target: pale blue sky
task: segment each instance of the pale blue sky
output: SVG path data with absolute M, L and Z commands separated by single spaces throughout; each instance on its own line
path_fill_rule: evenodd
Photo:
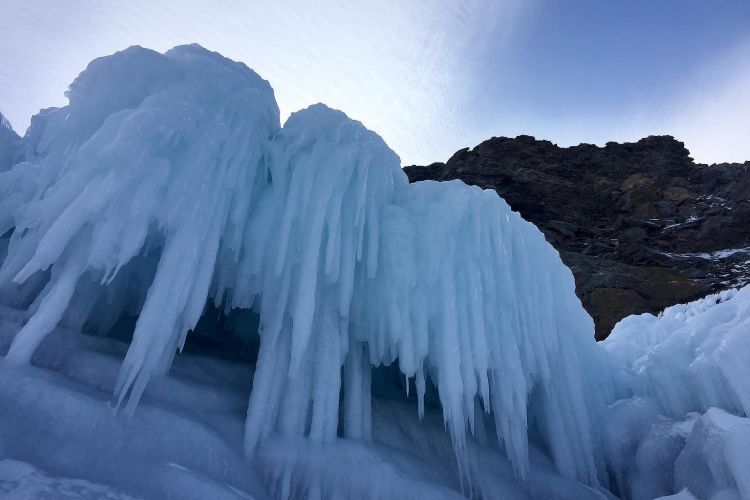
M 341 109 L 382 135 L 406 164 L 446 160 L 454 151 L 493 136 L 527 133 L 565 145 L 635 139 L 653 133 L 669 133 L 685 141 L 697 161 L 750 161 L 750 0 L 697 1 L 515 0 L 420 1 L 394 0 L 369 1 L 321 0 L 315 2 L 236 0 L 227 1 L 87 0 L 48 1 L 0 0 L 0 108 L 19 132 L 26 129 L 30 116 L 42 107 L 65 105 L 64 89 L 91 59 L 137 44 L 163 51 L 177 44 L 195 42 L 244 62 L 272 83 L 284 118 L 288 113 L 319 101 Z

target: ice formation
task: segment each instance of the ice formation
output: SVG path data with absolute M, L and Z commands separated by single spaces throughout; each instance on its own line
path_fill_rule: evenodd
M 0 234 L 11 234 L 0 274 L 0 290 L 4 303 L 29 308 L 31 315 L 6 353 L 7 362 L 27 363 L 45 337 L 59 324 L 106 333 L 123 314 L 138 315 L 137 323 L 114 388 L 116 403 L 132 413 L 153 374 L 165 374 L 210 300 L 225 311 L 253 308 L 260 316 L 260 347 L 246 421 L 245 450 L 252 455 L 259 442 L 273 435 L 306 436 L 314 443 L 330 443 L 340 434 L 365 441 L 372 438 L 370 366 L 395 363 L 416 391 L 421 415 L 427 383 L 435 384 L 461 475 L 471 479 L 466 436 L 493 433 L 521 478 L 529 473 L 529 432 L 545 446 L 562 474 L 594 486 L 606 478 L 596 420 L 612 395 L 598 348 L 592 341 L 593 324 L 574 294 L 573 276 L 538 230 L 515 213 L 496 194 L 456 182 L 409 185 L 396 156 L 378 136 L 339 112 L 318 104 L 291 116 L 282 129 L 271 86 L 246 67 L 196 46 L 182 46 L 161 54 L 136 47 L 93 61 L 69 88 L 69 105 L 37 116 L 25 140 L 25 161 L 0 175 Z M 493 430 L 484 429 L 484 413 L 492 415 Z
M 19 152 L 21 139 L 13 130 L 10 124 L 4 116 L 0 112 L 0 172 L 9 169 L 13 164 Z
M 750 393 L 747 382 L 750 378 L 750 286 L 738 290 L 730 290 L 687 304 L 670 307 L 657 316 L 647 314 L 627 317 L 618 324 L 603 345 L 611 354 L 615 369 L 629 377 L 633 397 L 619 401 L 611 407 L 606 429 L 608 463 L 618 477 L 620 493 L 627 498 L 641 500 L 683 491 L 683 497 L 750 499 L 750 483 L 746 480 L 750 466 Z
M 40 111 L 22 140 L 0 122 L 0 471 L 0 493 L 77 488 L 81 495 L 140 496 L 159 498 L 438 498 L 601 499 L 606 497 L 748 499 L 750 381 L 750 286 L 668 309 L 661 314 L 626 317 L 602 345 L 593 342 L 593 323 L 575 296 L 573 276 L 541 234 L 494 193 L 456 181 L 408 183 L 397 157 L 377 135 L 342 113 L 318 104 L 291 115 L 282 128 L 271 86 L 245 66 L 196 46 L 181 46 L 162 54 L 137 47 L 92 62 L 70 87 L 68 106 Z M 229 331 L 248 353 L 245 364 L 180 352 L 197 338 L 218 342 Z M 130 418 L 113 415 L 105 401 L 111 398 Z
M 750 416 L 750 365 L 747 358 L 750 348 L 750 286 L 739 290 L 733 289 L 710 296 L 692 303 L 669 307 L 658 316 L 647 314 L 628 317 L 617 324 L 609 338 L 603 344 L 616 359 L 633 369 L 636 394 L 650 397 L 659 403 L 661 413 L 678 418 L 690 412 L 704 412 L 711 407 L 718 407 L 737 415 Z

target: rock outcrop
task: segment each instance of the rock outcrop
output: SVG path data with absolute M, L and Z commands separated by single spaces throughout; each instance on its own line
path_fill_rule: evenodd
M 424 167 L 413 166 L 404 168 L 411 181 L 457 179 L 495 191 L 525 218 L 538 226 L 574 273 L 578 295 L 595 321 L 597 339 L 604 339 L 617 321 L 630 314 L 659 311 L 670 305 L 690 301 L 713 292 L 750 282 L 750 163 L 704 165 L 695 163 L 682 143 L 669 136 L 652 136 L 633 143 L 609 143 L 604 147 L 586 144 L 565 148 L 528 136 L 492 138 L 471 149 L 459 150 L 445 164 L 437 163 Z

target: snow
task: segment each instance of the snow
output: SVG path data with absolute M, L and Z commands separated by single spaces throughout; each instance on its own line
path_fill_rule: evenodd
M 720 260 L 729 258 L 739 254 L 740 255 L 750 254 L 750 247 L 744 247 L 742 248 L 733 248 L 714 251 L 709 253 L 705 252 L 695 253 L 680 253 L 660 252 L 661 254 L 671 258 L 694 259 L 698 258 L 705 260 Z
M 605 343 L 594 343 L 592 321 L 575 295 L 573 275 L 540 232 L 494 193 L 456 181 L 408 183 L 396 154 L 375 134 L 343 113 L 318 104 L 292 114 L 282 128 L 271 85 L 246 66 L 191 44 L 160 53 L 136 47 L 93 61 L 68 89 L 68 106 L 41 110 L 0 171 L 0 486 L 2 494 L 129 498 L 389 498 L 650 499 L 658 497 L 732 499 L 749 497 L 750 401 L 750 287 L 728 291 L 654 315 L 631 316 L 619 323 Z M 743 250 L 738 248 L 708 257 L 725 259 Z
M 676 223 L 668 224 L 661 230 L 666 231 L 673 228 L 683 226 L 701 220 L 701 217 L 699 217 L 695 215 L 691 215 L 684 221 Z M 653 220 L 660 220 L 658 219 L 650 219 Z

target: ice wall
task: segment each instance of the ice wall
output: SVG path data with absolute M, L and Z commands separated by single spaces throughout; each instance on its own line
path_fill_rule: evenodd
M 0 227 L 0 233 L 15 225 L 6 260 L 0 270 L 0 287 L 23 282 L 49 269 L 52 277 L 36 297 L 34 316 L 17 336 L 7 359 L 26 362 L 43 337 L 62 319 L 67 307 L 73 305 L 81 323 L 94 314 L 116 317 L 124 306 L 137 302 L 141 312 L 129 354 L 124 363 L 117 396 L 120 401 L 132 389 L 135 403 L 151 373 L 168 365 L 171 355 L 202 314 L 221 240 L 228 248 L 239 233 L 238 225 L 255 200 L 256 182 L 266 184 L 266 175 L 262 168 L 267 138 L 278 130 L 278 111 L 270 85 L 244 66 L 190 45 L 162 54 L 134 47 L 110 57 L 93 61 L 68 90 L 69 106 L 46 114 L 34 136 L 28 163 L 15 166 L 4 185 L 39 184 L 35 187 L 11 188 L 17 196 L 2 202 L 5 226 Z M 159 262 L 142 276 L 154 248 Z M 105 289 L 109 299 L 102 302 L 99 288 Z
M 626 318 L 617 324 L 611 335 L 603 344 L 612 356 L 633 371 L 635 392 L 639 395 L 651 397 L 658 402 L 664 414 L 679 418 L 690 412 L 704 412 L 711 407 L 718 407 L 740 416 L 750 416 L 750 387 L 746 384 L 750 377 L 750 364 L 746 361 L 750 348 L 750 287 L 725 291 L 691 303 L 672 306 L 656 316 L 647 313 Z
M 6 359 L 26 363 L 45 336 L 59 323 L 106 332 L 123 312 L 139 317 L 115 387 L 115 402 L 132 412 L 151 377 L 167 370 L 209 300 L 224 309 L 252 308 L 260 314 L 260 349 L 247 416 L 244 447 L 249 454 L 270 435 L 306 436 L 314 443 L 331 442 L 339 435 L 367 441 L 371 437 L 370 367 L 395 361 L 418 394 L 420 414 L 428 378 L 436 387 L 461 474 L 471 480 L 472 471 L 466 457 L 467 440 L 489 435 L 503 448 L 520 477 L 528 473 L 529 435 L 548 451 L 562 474 L 592 485 L 606 478 L 597 424 L 613 391 L 593 335 L 593 324 L 574 294 L 573 276 L 540 232 L 493 193 L 457 182 L 408 184 L 397 157 L 378 136 L 339 112 L 318 104 L 292 115 L 282 129 L 271 86 L 246 67 L 196 46 L 182 46 L 162 54 L 136 47 L 95 61 L 70 85 L 68 106 L 37 115 L 24 141 L 25 160 L 0 176 L 8 195 L 0 199 L 0 234 L 13 231 L 0 273 L 0 300 L 28 305 L 30 318 L 13 341 Z M 490 415 L 494 428 L 484 429 L 485 415 Z

